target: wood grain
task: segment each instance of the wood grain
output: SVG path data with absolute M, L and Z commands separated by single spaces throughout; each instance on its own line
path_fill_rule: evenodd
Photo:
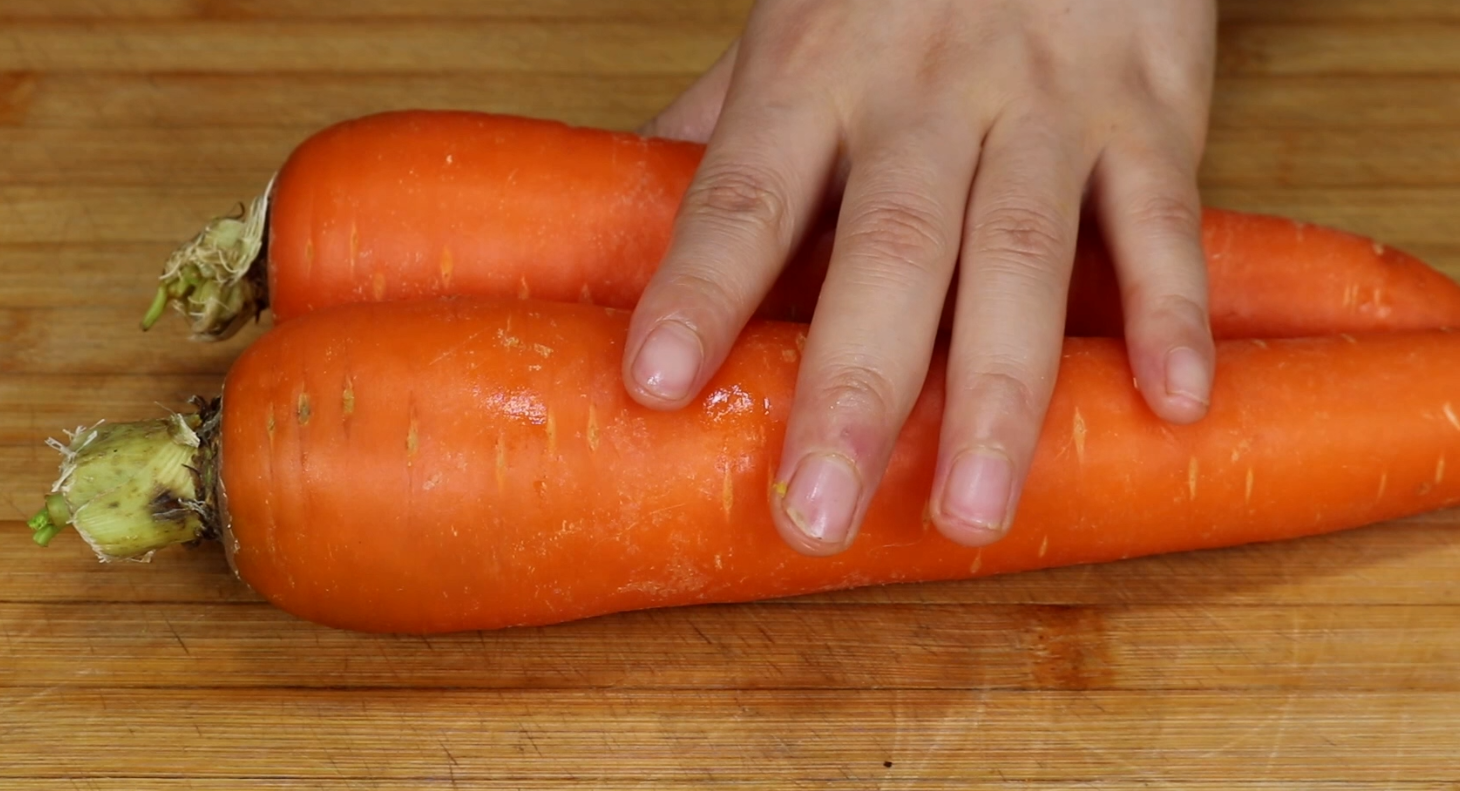
M 738 33 L 752 0 L 361 0 L 4 0 L 0 27 L 0 791 L 338 788 L 342 789 L 751 788 L 806 789 L 1376 789 L 1457 791 L 1460 781 L 1460 511 L 1435 513 L 1318 538 L 942 584 L 889 586 L 742 605 L 628 613 L 554 627 L 423 639 L 333 632 L 285 616 L 237 581 L 213 544 L 161 554 L 150 563 L 100 564 L 74 533 L 37 549 L 22 522 L 54 480 L 58 456 L 43 441 L 96 420 L 154 416 L 216 388 L 231 361 L 268 321 L 223 344 L 195 346 L 173 318 L 146 334 L 136 328 L 166 254 L 208 218 L 253 195 L 301 138 L 335 120 L 400 107 L 469 107 L 630 130 L 672 99 Z M 1460 279 L 1460 5 L 1449 0 L 1221 0 L 1219 63 L 1202 185 L 1206 203 L 1287 215 L 1346 228 L 1413 252 Z
M 0 124 L 40 129 L 71 128 L 119 133 L 135 126 L 154 136 L 176 127 L 208 127 L 229 140 L 277 127 L 312 128 L 366 113 L 409 107 L 464 108 L 548 116 L 569 122 L 630 129 L 643 121 L 692 81 L 694 75 L 603 75 L 595 73 L 515 73 L 503 76 L 486 70 L 467 79 L 394 73 L 334 73 L 330 72 L 209 74 L 164 72 L 137 76 L 100 73 L 0 71 Z M 1219 76 L 1213 98 L 1212 129 L 1292 129 L 1309 132 L 1337 129 L 1382 130 L 1445 126 L 1460 108 L 1460 94 L 1449 81 L 1417 76 Z
M 1460 605 L 1343 607 L 1261 605 L 1192 607 L 1193 603 L 1102 605 L 932 603 L 868 605 L 834 600 L 700 608 L 615 615 L 554 628 L 429 637 L 386 638 L 313 628 L 262 603 L 163 603 L 57 602 L 1 604 L 0 687 L 154 688 L 207 677 L 216 687 L 358 687 L 534 689 L 661 688 L 697 690 L 713 677 L 717 686 L 738 689 L 801 689 L 1238 690 L 1379 691 L 1397 689 L 1460 694 Z M 58 653 L 86 645 L 58 667 Z
M 117 129 L 0 127 L 0 147 L 13 156 L 0 162 L 0 181 L 10 186 L 141 186 L 198 187 L 263 180 L 317 127 L 280 125 L 236 131 L 217 127 L 181 126 L 164 131 L 143 127 Z M 1209 134 L 1208 157 L 1201 175 L 1208 187 L 1306 186 L 1311 188 L 1460 185 L 1460 147 L 1453 146 L 1452 133 L 1441 127 L 1390 129 L 1215 129 Z M 1392 149 L 1392 155 L 1378 163 L 1365 155 L 1377 149 Z M 66 153 L 62 159 L 53 155 L 58 149 Z
M 1141 767 L 1165 767 L 1187 779 L 1247 778 L 1382 782 L 1394 776 L 1420 781 L 1450 780 L 1454 729 L 1460 726 L 1460 695 L 1402 691 L 1333 693 L 1253 690 L 1238 697 L 1225 690 L 1127 693 L 993 690 L 579 690 L 384 690 L 214 689 L 204 696 L 188 689 L 96 690 L 61 686 L 0 692 L 0 709 L 25 716 L 4 735 L 18 759 L 0 768 L 0 776 L 153 775 L 159 745 L 188 745 L 167 755 L 170 773 L 202 778 L 251 774 L 266 764 L 273 773 L 315 782 L 419 777 L 421 765 L 470 783 L 631 781 L 694 784 L 702 779 L 770 785 L 795 782 L 865 787 L 906 775 L 972 783 L 1127 778 Z

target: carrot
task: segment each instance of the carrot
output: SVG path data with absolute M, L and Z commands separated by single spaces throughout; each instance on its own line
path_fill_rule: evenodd
M 264 192 L 239 216 L 216 219 L 172 256 L 142 326 L 151 327 L 171 302 L 189 317 L 195 339 L 217 340 L 229 337 L 268 307 L 281 323 L 316 309 L 345 302 L 406 300 L 454 295 L 527 297 L 632 308 L 669 244 L 672 222 L 704 150 L 700 145 L 527 118 L 462 111 L 400 111 L 367 116 L 327 127 L 300 143 Z M 1208 208 L 1202 216 L 1211 291 L 1213 332 L 1219 337 L 1279 337 L 1460 325 L 1460 286 L 1416 258 L 1353 234 L 1281 218 Z M 1108 252 L 1096 232 L 1085 230 L 1070 299 L 1069 334 L 1119 336 L 1123 327 Z M 759 310 L 764 319 L 809 320 L 828 264 L 830 229 L 823 224 L 797 255 Z
M 42 544 L 69 520 L 105 558 L 143 556 L 171 544 L 216 534 L 239 577 L 279 608 L 310 621 L 351 630 L 420 633 L 550 624 L 635 609 L 754 600 L 879 584 L 955 579 L 1290 538 L 1352 528 L 1460 503 L 1460 438 L 1460 333 L 1433 331 L 1220 343 L 1211 412 L 1198 425 L 1168 426 L 1150 413 L 1136 391 L 1118 339 L 1070 338 L 1020 511 L 1008 538 L 983 550 L 956 546 L 931 529 L 924 516 L 943 401 L 941 351 L 860 533 L 849 552 L 828 559 L 801 556 L 781 542 L 767 508 L 805 327 L 788 323 L 753 321 L 696 404 L 677 413 L 648 410 L 630 400 L 619 381 L 618 361 L 628 326 L 624 311 L 568 303 L 462 299 L 337 306 L 286 322 L 246 348 L 227 376 L 220 400 L 191 415 L 77 431 L 65 451 L 62 486 L 32 523 Z
M 1209 313 L 1215 336 L 1227 338 L 1278 338 L 1314 335 L 1460 327 L 1460 284 L 1408 253 L 1355 234 L 1275 216 L 1209 209 L 1204 219 L 1202 236 L 1210 280 Z M 1093 233 L 1079 239 L 1083 249 L 1074 275 L 1067 327 L 1071 335 L 1120 336 L 1123 322 L 1118 286 L 1107 249 Z

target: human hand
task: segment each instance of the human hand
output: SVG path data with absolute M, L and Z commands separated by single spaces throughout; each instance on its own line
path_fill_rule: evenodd
M 1214 371 L 1196 177 L 1205 137 L 1214 56 L 1215 0 L 759 0 L 741 37 L 709 71 L 644 130 L 652 134 L 709 141 L 703 162 L 684 200 L 670 249 L 634 312 L 623 366 L 632 397 L 649 406 L 671 410 L 688 404 L 714 372 L 833 192 L 843 192 L 831 263 L 806 343 L 777 479 L 785 485 L 772 504 L 777 527 L 790 545 L 807 554 L 832 554 L 849 546 L 926 376 L 942 310 L 957 268 L 946 399 L 929 514 L 938 530 L 962 545 L 987 545 L 1007 532 L 1037 443 L 1059 365 L 1068 285 L 1082 204 L 1087 191 L 1112 252 L 1120 284 L 1130 362 L 1140 391 L 1157 416 L 1181 424 L 1204 416 Z

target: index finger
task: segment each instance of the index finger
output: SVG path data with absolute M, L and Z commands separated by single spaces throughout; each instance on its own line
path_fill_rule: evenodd
M 745 323 L 766 296 L 816 212 L 836 155 L 836 125 L 833 115 L 821 102 L 806 96 L 789 96 L 772 86 L 749 83 L 731 94 L 700 166 L 682 202 L 668 251 L 635 308 L 626 347 L 623 376 L 633 398 L 650 407 L 678 408 L 694 397 L 721 363 Z

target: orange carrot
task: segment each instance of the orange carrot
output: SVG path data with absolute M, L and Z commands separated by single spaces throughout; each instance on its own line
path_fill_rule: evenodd
M 1208 209 L 1203 224 L 1203 241 L 1211 284 L 1209 311 L 1214 334 L 1224 338 L 1280 338 L 1330 334 L 1460 327 L 1460 284 L 1411 255 L 1362 236 L 1276 216 Z M 1083 248 L 1074 277 L 1067 327 L 1071 335 L 1119 336 L 1123 324 L 1118 288 L 1108 252 L 1095 234 L 1088 234 L 1079 241 Z
M 812 559 L 787 548 L 771 523 L 767 504 L 794 383 L 803 325 L 754 321 L 695 405 L 677 413 L 648 410 L 631 401 L 620 384 L 618 363 L 628 324 L 623 311 L 567 303 L 466 299 L 338 306 L 284 323 L 245 350 L 227 377 L 219 412 L 77 432 L 66 452 L 64 485 L 33 523 L 43 541 L 69 518 L 102 555 L 135 556 L 209 532 L 217 534 L 241 579 L 280 608 L 304 619 L 352 630 L 428 633 L 554 623 L 643 608 L 744 601 L 886 583 L 944 580 L 1283 539 L 1352 528 L 1460 503 L 1460 441 L 1460 333 L 1430 331 L 1265 341 L 1222 341 L 1210 415 L 1195 426 L 1169 426 L 1152 415 L 1134 389 L 1121 343 L 1114 339 L 1067 339 L 1064 360 L 1018 517 L 1008 538 L 983 550 L 955 546 L 924 519 L 942 403 L 943 358 L 939 355 L 855 545 L 841 556 Z M 109 524 L 132 512 L 159 535 Z M 148 450 L 127 453 L 126 430 L 147 434 Z M 106 483 L 122 467 L 135 493 Z M 137 476 L 129 457 L 158 469 Z
M 700 145 L 527 118 L 460 111 L 401 111 L 368 116 L 333 125 L 304 140 L 241 218 L 219 218 L 172 256 L 143 327 L 151 326 L 172 301 L 189 317 L 197 339 L 225 339 L 269 306 L 277 323 L 339 303 L 419 299 L 453 295 L 529 297 L 632 308 L 668 246 L 672 222 L 704 150 Z M 1284 219 L 1208 208 L 1204 215 L 1214 333 L 1219 337 L 1279 337 L 1460 325 L 1460 286 L 1417 259 L 1353 234 Z M 1123 327 L 1107 251 L 1096 233 L 1085 231 L 1070 300 L 1070 334 L 1119 336 Z M 828 226 L 815 232 L 760 308 L 763 318 L 806 321 L 813 311 L 829 258 Z

